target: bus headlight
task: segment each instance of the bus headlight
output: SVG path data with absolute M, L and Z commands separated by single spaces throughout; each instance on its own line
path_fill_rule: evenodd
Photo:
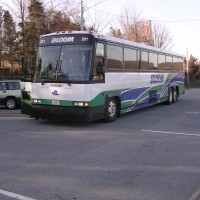
M 74 102 L 74 106 L 85 107 L 89 107 L 89 102 Z
M 34 99 L 33 98 L 32 103 L 37 104 L 39 103 L 40 105 L 41 101 L 42 100 Z

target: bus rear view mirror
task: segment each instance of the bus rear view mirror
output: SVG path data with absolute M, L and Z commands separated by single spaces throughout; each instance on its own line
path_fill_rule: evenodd
M 99 62 L 97 66 L 97 74 L 104 74 L 105 73 L 105 69 L 104 65 L 103 58 L 101 58 L 100 57 Z
M 104 65 L 100 65 L 100 63 L 97 67 L 97 74 L 104 74 L 105 73 L 105 69 Z
M 26 81 L 32 81 L 33 79 L 34 74 L 35 70 L 35 57 L 31 56 L 27 57 L 22 57 L 22 65 L 21 63 L 22 69 L 21 76 L 21 80 Z

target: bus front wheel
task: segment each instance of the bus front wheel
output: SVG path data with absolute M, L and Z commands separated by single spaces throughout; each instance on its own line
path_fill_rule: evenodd
M 118 111 L 118 107 L 117 100 L 114 98 L 109 98 L 106 105 L 106 112 L 105 110 L 106 114 L 105 112 L 106 115 L 105 122 L 111 122 L 115 121 L 116 117 L 117 119 Z

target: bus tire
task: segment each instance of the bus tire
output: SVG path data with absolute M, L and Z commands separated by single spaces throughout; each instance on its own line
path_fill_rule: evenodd
M 105 116 L 106 116 L 105 118 L 105 122 L 109 122 L 107 123 L 115 121 L 116 117 L 117 119 L 118 111 L 118 107 L 119 109 L 116 98 L 109 98 L 106 105 Z
M 178 97 L 177 89 L 175 88 L 173 91 L 173 103 L 175 103 L 177 101 Z
M 171 105 L 173 102 L 173 90 L 174 89 L 170 88 L 169 87 L 168 98 L 166 103 L 169 105 Z

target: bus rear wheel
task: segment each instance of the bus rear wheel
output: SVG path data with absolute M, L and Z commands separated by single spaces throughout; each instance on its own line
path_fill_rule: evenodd
M 169 105 L 171 105 L 173 102 L 174 95 L 173 90 L 174 89 L 170 88 L 169 87 L 168 98 L 166 103 Z
M 173 100 L 172 100 L 174 104 L 178 99 L 178 95 L 176 87 L 173 91 Z
M 118 107 L 117 100 L 114 98 L 109 98 L 106 105 L 106 112 L 105 110 L 106 114 L 105 112 L 106 115 L 105 122 L 111 122 L 115 121 L 116 117 L 117 119 L 118 111 Z

